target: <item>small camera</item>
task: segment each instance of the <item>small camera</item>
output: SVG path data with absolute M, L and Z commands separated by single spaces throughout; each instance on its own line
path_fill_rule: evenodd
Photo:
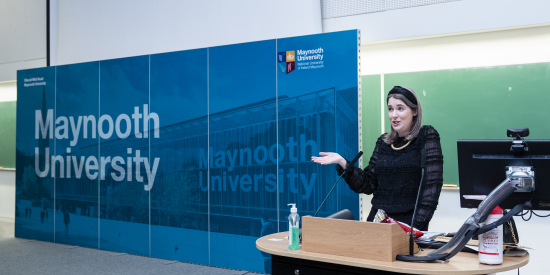
M 529 128 L 510 128 L 508 129 L 507 130 L 507 135 L 508 137 L 512 137 L 516 139 L 521 139 L 518 137 L 525 137 L 529 136 Z
M 514 155 L 518 156 L 522 156 L 524 153 L 528 151 L 528 147 L 526 143 L 521 138 L 529 136 L 529 128 L 510 128 L 508 129 L 507 130 L 507 136 L 509 137 L 513 137 L 514 139 L 512 142 L 512 147 L 511 145 L 510 151 L 512 151 Z

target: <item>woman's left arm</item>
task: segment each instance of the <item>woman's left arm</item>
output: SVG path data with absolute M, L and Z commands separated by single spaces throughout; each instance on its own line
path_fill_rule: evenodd
M 414 226 L 422 230 L 427 230 L 427 227 L 437 207 L 440 194 L 443 183 L 443 158 L 439 134 L 432 126 L 426 126 L 426 140 L 424 148 L 426 155 L 426 162 L 423 181 L 416 214 Z

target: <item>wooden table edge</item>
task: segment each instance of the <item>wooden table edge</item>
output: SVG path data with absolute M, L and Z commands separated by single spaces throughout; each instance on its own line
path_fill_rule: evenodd
M 513 263 L 508 262 L 506 266 L 500 265 L 481 265 L 485 268 L 474 270 L 470 269 L 466 270 L 449 270 L 433 269 L 434 267 L 447 265 L 449 264 L 429 263 L 412 263 L 400 262 L 398 263 L 418 265 L 420 268 L 401 267 L 391 266 L 394 262 L 387 262 L 348 257 L 335 255 L 318 253 L 299 250 L 295 251 L 289 250 L 277 250 L 264 247 L 259 244 L 260 241 L 267 241 L 274 238 L 286 240 L 283 238 L 288 235 L 288 232 L 279 232 L 256 239 L 256 248 L 264 252 L 274 255 L 323 262 L 365 268 L 388 271 L 400 273 L 423 274 L 429 274 L 438 275 L 442 274 L 449 275 L 462 275 L 485 274 L 495 273 L 507 271 L 522 267 L 528 264 L 530 258 L 528 252 L 526 256 L 518 257 L 504 257 L 504 261 L 516 259 L 524 259 L 521 261 Z M 462 254 L 473 254 L 471 253 L 459 253 L 456 257 Z M 424 269 L 429 266 L 431 269 Z

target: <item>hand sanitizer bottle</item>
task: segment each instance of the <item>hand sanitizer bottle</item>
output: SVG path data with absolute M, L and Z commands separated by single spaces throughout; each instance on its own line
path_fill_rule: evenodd
M 299 224 L 300 218 L 297 212 L 296 204 L 287 204 L 293 206 L 291 209 L 291 213 L 288 218 L 289 220 L 289 234 L 288 239 L 289 241 L 288 246 L 289 250 L 299 250 Z

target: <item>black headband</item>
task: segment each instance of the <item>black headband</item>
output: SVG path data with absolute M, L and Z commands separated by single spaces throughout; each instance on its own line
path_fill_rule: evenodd
M 390 91 L 388 94 L 388 96 L 392 94 L 400 94 L 406 97 L 409 101 L 415 105 L 418 105 L 416 98 L 410 89 L 408 88 L 403 87 L 399 86 L 394 86 Z

